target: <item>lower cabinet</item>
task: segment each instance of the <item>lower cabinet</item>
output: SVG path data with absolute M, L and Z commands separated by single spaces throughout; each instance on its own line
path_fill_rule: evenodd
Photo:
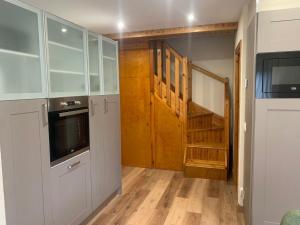
M 91 212 L 91 187 L 90 152 L 88 151 L 66 161 L 51 168 L 52 203 L 53 219 L 53 225 L 79 225 L 82 221 L 88 217 Z
M 90 98 L 90 150 L 76 156 L 51 168 L 50 164 L 47 104 L 45 99 L 0 102 L 0 145 L 5 205 L 6 225 L 79 225 L 110 196 L 121 188 L 121 158 L 120 135 L 120 104 L 118 94 L 109 96 L 94 96 Z
M 111 95 L 107 96 L 90 96 L 90 132 L 91 140 L 90 147 L 91 151 L 92 191 L 92 202 L 93 210 L 96 210 L 104 201 L 121 188 L 121 156 L 120 133 L 120 104 L 119 95 Z
M 6 101 L 0 102 L 0 145 L 3 175 L 3 182 L 5 205 L 6 225 L 51 225 L 51 207 L 49 203 L 51 198 L 49 172 L 50 164 L 47 117 L 46 100 L 42 99 L 36 100 L 12 101 Z

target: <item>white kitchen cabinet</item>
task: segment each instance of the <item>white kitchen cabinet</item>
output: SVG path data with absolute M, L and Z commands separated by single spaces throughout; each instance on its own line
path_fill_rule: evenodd
M 44 51 L 43 39 L 41 10 L 39 10 L 16 1 L 0 1 L 0 100 L 28 99 L 37 98 L 46 98 L 46 82 L 44 64 Z
M 299 137 L 300 127 L 300 104 L 298 99 L 257 99 L 255 103 L 255 119 L 253 151 L 252 182 L 252 224 L 266 225 L 275 224 L 280 224 L 281 219 L 288 211 L 300 208 L 300 196 L 298 193 L 300 189 L 299 168 L 299 163 L 300 153 L 299 149 L 300 141 Z
M 295 8 L 293 9 L 289 9 L 279 10 L 260 12 L 258 15 L 258 21 L 257 44 L 257 53 L 274 52 L 300 51 L 300 41 L 299 43 L 300 35 L 300 8 Z
M 56 97 L 79 96 L 88 95 L 88 81 L 86 59 L 86 33 L 83 29 L 63 20 L 51 15 L 47 14 L 46 18 L 47 38 L 48 73 L 49 97 Z
M 101 50 L 101 42 L 97 34 L 89 33 L 88 38 L 88 48 L 89 70 L 90 90 L 90 95 L 101 95 L 101 77 L 102 73 L 100 60 L 102 51 Z
M 118 42 L 104 37 L 102 37 L 102 60 L 103 88 L 103 93 L 104 95 L 108 95 L 119 94 L 119 75 L 118 54 Z
M 92 186 L 92 200 L 93 210 L 95 210 L 108 198 L 117 191 L 121 189 L 121 156 L 120 133 L 120 103 L 118 95 L 113 95 L 109 96 L 90 96 L 90 126 L 91 144 Z
M 42 99 L 37 100 L 7 101 L 0 102 L 0 144 L 2 160 L 3 178 L 5 204 L 6 224 L 9 225 L 52 225 L 51 206 L 50 201 L 51 197 L 50 182 L 50 163 L 47 116 L 46 100 Z
M 78 225 L 84 220 L 88 217 L 91 212 L 91 180 L 90 159 L 90 155 L 89 150 L 68 160 L 51 168 L 51 180 L 53 215 L 53 225 Z

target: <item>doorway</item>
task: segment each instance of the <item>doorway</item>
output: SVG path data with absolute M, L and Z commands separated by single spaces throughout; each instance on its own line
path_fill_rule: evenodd
M 241 41 L 240 41 L 235 50 L 234 61 L 234 69 L 235 73 L 234 80 L 234 144 L 233 148 L 234 152 L 233 163 L 233 178 L 234 182 L 237 186 L 238 183 L 238 179 L 239 155 L 239 136 L 240 128 L 239 130 L 240 118 L 240 98 L 241 78 L 241 45 L 242 45 Z

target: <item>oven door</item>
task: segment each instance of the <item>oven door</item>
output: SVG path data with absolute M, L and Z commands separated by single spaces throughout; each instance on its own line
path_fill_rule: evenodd
M 82 108 L 74 110 L 56 112 L 49 112 L 49 126 L 50 148 L 51 164 L 52 166 L 76 155 L 80 153 L 89 149 L 89 123 L 88 108 Z

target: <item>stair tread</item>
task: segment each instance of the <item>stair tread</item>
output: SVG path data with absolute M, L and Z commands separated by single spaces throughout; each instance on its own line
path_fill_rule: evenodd
M 211 116 L 215 114 L 211 112 L 206 112 L 208 113 L 192 113 L 188 114 L 188 118 L 198 117 L 205 116 Z
M 203 160 L 188 160 L 185 164 L 185 166 L 192 167 L 200 167 L 209 168 L 222 169 L 226 169 L 226 163 L 221 161 L 217 161 Z
M 197 143 L 187 144 L 187 147 L 191 147 L 206 148 L 212 148 L 221 149 L 225 149 L 225 143 L 216 143 L 212 142 L 210 143 Z
M 193 132 L 202 131 L 217 130 L 221 130 L 225 128 L 223 127 L 212 127 L 208 128 L 194 128 L 188 129 L 188 132 Z

